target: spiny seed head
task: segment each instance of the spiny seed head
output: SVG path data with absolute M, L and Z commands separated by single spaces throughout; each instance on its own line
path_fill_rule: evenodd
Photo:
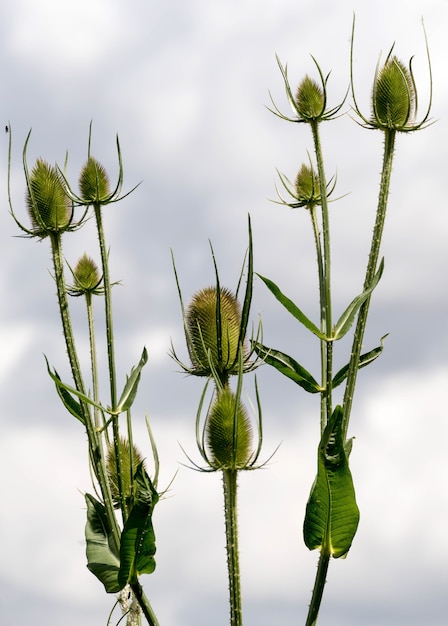
M 28 179 L 28 187 L 26 195 L 26 202 L 35 235 L 43 238 L 52 233 L 61 233 L 69 228 L 72 220 L 73 210 L 71 202 L 66 192 L 62 177 L 56 167 L 51 166 L 39 157 Z
M 296 197 L 301 206 L 308 206 L 319 204 L 321 198 L 318 177 L 310 166 L 303 164 L 296 177 L 295 184 Z
M 233 371 L 238 357 L 240 328 L 241 322 L 241 310 L 238 301 L 231 291 L 225 288 L 220 288 L 220 321 L 218 325 L 218 303 L 216 287 L 209 287 L 197 292 L 193 297 L 186 311 L 185 319 L 188 338 L 187 344 L 191 360 L 194 367 L 199 370 L 211 373 L 209 362 L 209 353 L 212 362 L 218 373 Z
M 73 271 L 74 283 L 74 288 L 79 294 L 91 293 L 96 291 L 101 281 L 101 276 L 95 262 L 85 253 L 78 261 Z
M 325 96 L 321 87 L 312 79 L 309 76 L 305 76 L 297 89 L 295 103 L 297 112 L 300 118 L 305 121 L 310 120 L 315 120 L 320 118 L 324 112 L 325 106 Z
M 110 195 L 110 187 L 109 178 L 105 169 L 97 160 L 90 156 L 89 157 L 81 172 L 79 180 L 80 195 L 83 201 L 88 204 L 99 203 L 105 200 L 107 200 Z
M 415 102 L 416 102 L 414 81 L 410 72 L 396 56 L 392 56 L 384 65 L 375 77 L 372 100 L 373 114 L 373 123 L 380 128 L 401 130 L 413 122 L 415 114 Z
M 248 466 L 252 455 L 252 427 L 244 405 L 239 401 L 236 409 L 236 395 L 226 386 L 219 393 L 208 414 L 205 427 L 206 431 L 206 444 L 211 460 L 211 464 L 217 469 L 243 469 Z
M 106 465 L 114 507 L 119 509 L 121 500 L 129 504 L 132 500 L 133 495 L 132 490 L 132 481 L 138 466 L 144 460 L 137 448 L 133 445 L 132 469 L 131 464 L 130 445 L 127 439 L 120 437 L 118 447 L 121 464 L 121 472 L 122 498 L 120 498 L 120 491 L 117 471 L 117 467 L 115 446 L 111 443 L 107 451 Z

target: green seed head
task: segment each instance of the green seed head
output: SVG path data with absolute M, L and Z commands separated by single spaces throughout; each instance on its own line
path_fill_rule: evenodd
M 312 79 L 308 76 L 306 76 L 297 89 L 295 102 L 297 113 L 302 120 L 306 121 L 319 119 L 324 112 L 325 106 L 325 96 L 321 87 Z
M 209 356 L 218 373 L 231 372 L 235 369 L 235 365 L 238 356 L 240 327 L 241 323 L 241 309 L 235 296 L 227 289 L 221 287 L 220 292 L 219 320 L 218 312 L 217 289 L 213 287 L 209 287 L 198 292 L 194 295 L 187 309 L 185 322 L 188 334 L 188 347 L 192 363 L 195 368 L 211 374 L 209 360 Z
M 132 452 L 132 469 L 131 466 L 131 451 L 129 441 L 124 438 L 119 438 L 119 447 L 118 445 L 121 464 L 122 499 L 120 497 L 120 491 L 117 470 L 116 454 L 114 444 L 110 445 L 107 452 L 106 466 L 109 479 L 112 498 L 115 508 L 119 508 L 122 500 L 127 504 L 132 503 L 133 494 L 132 490 L 133 480 L 137 467 L 143 460 L 141 455 L 137 448 L 133 445 Z
M 87 204 L 100 203 L 105 200 L 110 196 L 110 187 L 108 175 L 105 169 L 97 160 L 92 157 L 89 157 L 81 172 L 79 183 L 81 197 Z
M 296 177 L 295 186 L 296 196 L 301 206 L 313 206 L 320 203 L 320 191 L 318 178 L 311 167 L 303 164 Z
M 74 283 L 74 288 L 78 293 L 78 295 L 95 292 L 97 289 L 101 281 L 101 277 L 97 265 L 91 258 L 84 254 L 79 260 L 73 271 Z
M 400 130 L 405 128 L 407 124 L 412 123 L 415 115 L 415 87 L 410 71 L 394 56 L 387 60 L 383 67 L 377 74 L 374 83 L 372 100 L 373 112 L 373 121 L 379 128 Z
M 51 233 L 59 233 L 68 229 L 71 223 L 73 211 L 71 202 L 67 195 L 64 183 L 61 176 L 56 168 L 51 166 L 39 158 L 30 174 L 26 196 L 27 207 L 35 234 L 43 239 Z
M 250 461 L 252 454 L 252 427 L 245 408 L 241 401 L 236 408 L 236 398 L 234 394 L 229 388 L 225 387 L 218 395 L 209 412 L 205 426 L 206 442 L 212 465 L 218 469 L 244 469 Z

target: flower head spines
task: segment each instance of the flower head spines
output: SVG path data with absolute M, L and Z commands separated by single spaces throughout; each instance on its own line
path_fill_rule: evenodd
M 297 89 L 295 101 L 296 109 L 299 117 L 304 121 L 308 121 L 317 120 L 321 118 L 325 109 L 326 99 L 323 89 L 312 79 L 307 75 L 302 81 Z
M 205 426 L 205 438 L 210 465 L 215 469 L 244 469 L 251 465 L 253 455 L 252 442 L 253 436 L 251 423 L 244 406 L 241 402 L 229 388 L 225 386 L 218 394 L 208 413 Z
M 125 502 L 127 506 L 132 503 L 134 478 L 137 468 L 143 461 L 142 456 L 134 444 L 132 450 L 128 440 L 120 436 L 118 443 L 118 454 L 120 455 L 121 477 L 120 481 L 117 470 L 117 461 L 115 445 L 111 444 L 108 448 L 106 462 L 107 472 L 110 483 L 111 494 L 115 508 L 120 508 L 121 502 Z M 120 483 L 121 485 L 121 493 L 120 490 Z
M 80 296 L 90 294 L 98 295 L 104 292 L 100 285 L 102 281 L 102 277 L 95 262 L 85 253 L 78 261 L 74 269 L 70 268 L 74 281 L 73 285 L 68 288 L 68 293 L 73 296 Z
M 213 368 L 220 374 L 234 372 L 240 347 L 239 340 L 241 321 L 241 308 L 237 299 L 231 291 L 225 288 L 209 287 L 196 292 L 187 308 L 185 315 L 186 330 L 188 339 L 187 344 L 193 367 L 198 372 L 204 372 L 204 376 L 212 374 L 211 362 Z
M 80 196 L 84 204 L 97 204 L 106 201 L 110 196 L 110 186 L 108 174 L 103 166 L 93 157 L 89 155 L 88 159 L 81 172 L 79 180 Z
M 303 163 L 295 179 L 295 186 L 296 198 L 300 205 L 308 207 L 320 204 L 321 199 L 318 175 L 314 172 L 313 168 Z
M 387 132 L 410 132 L 425 128 L 432 123 L 429 119 L 432 103 L 432 72 L 429 48 L 424 25 L 423 29 L 425 41 L 429 76 L 429 97 L 426 112 L 421 120 L 417 121 L 417 90 L 412 68 L 412 57 L 410 61 L 408 67 L 393 54 L 393 45 L 382 67 L 378 62 L 374 78 L 371 103 L 372 113 L 370 119 L 364 116 L 357 103 L 354 85 L 353 60 L 355 20 L 353 20 L 351 43 L 350 66 L 350 82 L 355 111 L 362 121 L 361 125 L 366 128 L 377 129 Z
M 273 113 L 280 118 L 290 122 L 309 123 L 313 124 L 322 121 L 334 119 L 337 115 L 345 102 L 346 95 L 341 103 L 330 109 L 327 108 L 327 83 L 329 75 L 324 76 L 322 70 L 314 57 L 312 57 L 319 74 L 320 84 L 307 75 L 301 82 L 294 95 L 291 88 L 287 72 L 287 67 L 282 65 L 277 55 L 277 61 L 284 80 L 286 95 L 295 116 L 291 118 L 284 115 L 275 104 L 271 96 L 274 109 L 268 109 Z
M 49 165 L 43 159 L 38 158 L 27 180 L 26 202 L 32 225 L 30 233 L 43 239 L 51 233 L 61 233 L 70 229 L 73 216 L 73 206 L 67 194 L 65 186 L 57 168 Z
M 416 96 L 414 80 L 410 71 L 396 56 L 389 57 L 383 66 L 377 73 L 375 77 L 372 96 L 373 118 L 371 122 L 379 128 L 401 130 L 412 125 L 415 119 L 416 107 Z

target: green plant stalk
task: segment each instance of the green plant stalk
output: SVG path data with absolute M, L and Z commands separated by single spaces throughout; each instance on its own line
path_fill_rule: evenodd
M 94 205 L 94 209 L 100 249 L 105 297 L 105 311 L 107 344 L 109 371 L 111 403 L 112 410 L 114 410 L 117 402 L 115 357 L 113 327 L 111 292 L 111 286 L 108 262 L 108 256 L 105 241 L 104 229 L 102 220 L 101 207 L 99 203 Z M 127 517 L 126 505 L 122 497 L 122 467 L 119 440 L 118 416 L 114 415 L 112 421 L 114 446 L 117 465 L 117 474 L 121 503 L 121 508 L 124 524 Z M 154 613 L 148 598 L 138 580 L 130 585 L 134 595 L 140 606 L 149 626 L 159 626 L 159 623 Z M 116 519 L 114 514 L 115 525 Z
M 99 243 L 102 267 L 104 289 L 106 334 L 110 389 L 110 402 L 112 411 L 115 411 L 117 401 L 115 357 L 112 308 L 110 274 L 109 275 L 108 255 L 106 247 L 104 229 L 100 202 L 93 205 L 95 216 Z M 126 521 L 126 508 L 122 496 L 123 491 L 122 486 L 122 468 L 121 449 L 119 443 L 119 431 L 118 416 L 113 414 L 112 421 L 113 437 L 117 470 L 117 478 L 120 497 L 120 505 L 123 521 L 123 525 Z
M 99 405 L 99 393 L 98 374 L 97 357 L 94 320 L 92 297 L 91 292 L 86 292 L 85 295 L 88 326 L 90 351 L 91 369 L 93 396 L 94 401 Z M 100 420 L 100 412 L 98 408 L 94 407 L 95 424 L 96 426 L 97 432 L 100 432 L 104 425 L 104 416 Z M 107 444 L 108 442 L 108 436 L 107 429 L 104 429 L 104 433 Z M 101 437 L 98 438 L 101 442 Z
M 331 337 L 332 329 L 331 279 L 331 261 L 330 232 L 326 178 L 319 132 L 319 122 L 315 120 L 310 123 L 312 134 L 317 165 L 321 199 L 323 254 L 323 270 L 319 271 L 320 297 L 321 329 L 327 337 Z M 332 413 L 332 342 L 321 340 L 321 360 L 322 382 L 324 390 L 321 394 L 321 435 Z M 320 245 L 316 252 L 322 254 Z
M 386 216 L 395 145 L 396 129 L 384 130 L 385 136 L 382 169 L 376 217 L 364 284 L 364 289 L 368 288 L 376 271 L 378 262 L 383 230 Z M 344 439 L 346 438 L 359 366 L 360 357 L 370 302 L 370 296 L 361 307 L 358 314 L 357 323 L 354 335 L 347 379 L 343 402 L 344 413 L 343 422 L 343 431 Z
M 313 221 L 313 226 L 318 262 L 319 287 L 320 301 L 321 327 L 327 338 L 331 337 L 332 331 L 331 275 L 331 258 L 330 235 L 327 189 L 324 165 L 319 133 L 318 121 L 312 121 L 311 126 L 318 172 L 321 202 L 322 226 L 322 246 L 315 215 Z M 333 342 L 328 339 L 320 340 L 321 352 L 321 374 L 323 390 L 320 395 L 321 401 L 320 420 L 321 436 L 333 411 L 332 406 L 332 380 L 333 358 Z M 312 596 L 305 626 L 312 626 L 316 624 L 324 591 L 330 556 L 327 550 L 323 546 L 319 559 Z
M 50 234 L 55 279 L 60 313 L 67 352 L 74 381 L 77 390 L 85 395 L 84 384 L 74 339 L 70 315 L 63 268 L 62 241 L 59 233 Z M 98 438 L 98 434 L 92 421 L 89 408 L 84 401 L 80 401 L 89 443 L 89 454 L 95 475 L 98 481 L 112 531 L 116 550 L 118 553 L 120 545 L 120 532 L 115 515 L 104 458 Z
M 319 293 L 321 320 L 321 330 L 325 332 L 323 325 L 323 312 L 325 297 L 325 278 L 323 262 L 322 246 L 315 206 L 310 206 L 309 209 L 312 222 L 316 251 L 318 270 Z M 327 346 L 325 341 L 320 340 L 321 366 L 321 384 L 325 386 L 327 367 Z M 320 429 L 322 434 L 325 427 L 327 417 L 326 396 L 321 393 L 320 396 L 321 407 L 320 414 Z
M 319 612 L 322 598 L 325 586 L 327 573 L 329 565 L 330 555 L 322 550 L 320 554 L 315 582 L 306 622 L 304 626 L 314 626 L 317 622 Z
M 140 606 L 149 626 L 159 626 L 159 623 L 155 614 L 154 613 L 148 598 L 145 594 L 143 589 L 139 581 L 130 584 L 131 588 L 136 599 Z
M 229 584 L 230 618 L 230 626 L 242 626 L 242 609 L 240 579 L 237 513 L 237 469 L 224 469 L 222 473 L 223 475 L 223 482 L 225 513 L 226 541 Z

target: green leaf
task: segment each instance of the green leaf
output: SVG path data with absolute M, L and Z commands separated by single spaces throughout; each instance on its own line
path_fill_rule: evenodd
M 55 384 L 57 392 L 62 402 L 67 410 L 83 424 L 85 424 L 85 422 L 81 406 L 65 388 L 56 370 L 54 370 L 54 376 L 59 382 Z
M 284 375 L 292 380 L 301 387 L 310 393 L 318 393 L 322 391 L 321 387 L 309 372 L 291 357 L 280 351 L 269 348 L 256 341 L 252 341 L 252 345 L 256 353 L 263 361 L 272 366 Z
M 377 347 L 368 352 L 361 355 L 360 360 L 358 366 L 358 370 L 366 366 L 371 363 L 378 358 L 383 351 L 384 347 L 384 340 L 389 335 L 385 334 L 380 340 L 380 346 Z M 333 389 L 340 385 L 348 376 L 349 367 L 350 363 L 339 370 L 336 374 L 333 379 L 332 384 Z
M 143 350 L 140 360 L 137 366 L 132 368 L 129 376 L 126 377 L 126 383 L 117 406 L 113 412 L 113 414 L 119 414 L 126 411 L 131 407 L 137 393 L 138 386 L 140 379 L 142 369 L 148 361 L 148 354 L 145 346 Z
M 356 532 L 359 520 L 359 511 L 356 501 L 354 487 L 343 440 L 342 425 L 343 412 L 341 407 L 337 405 L 324 431 L 318 450 L 318 472 L 307 503 L 303 530 L 305 544 L 310 550 L 319 549 L 323 553 L 337 558 L 345 556 L 349 550 Z
M 352 326 L 357 313 L 364 302 L 368 299 L 378 283 L 382 275 L 384 267 L 384 259 L 382 259 L 378 269 L 369 286 L 364 292 L 353 299 L 353 300 L 342 314 L 339 319 L 333 330 L 332 339 L 335 340 L 341 339 L 348 331 Z
M 58 388 L 64 390 L 70 394 L 77 397 L 81 400 L 103 412 L 108 412 L 102 406 L 94 401 L 83 393 L 78 391 L 77 389 L 63 382 L 62 381 L 57 374 L 52 372 L 49 366 L 48 359 L 45 357 L 47 368 L 48 373 Z
M 287 310 L 291 314 L 309 330 L 318 337 L 323 340 L 327 340 L 327 337 L 319 329 L 288 297 L 284 295 L 275 283 L 259 274 L 257 274 L 263 281 L 271 292 L 276 298 Z
M 149 574 L 153 572 L 156 565 L 154 557 L 156 551 L 155 536 L 152 521 L 152 515 L 154 507 L 158 500 L 158 495 L 151 481 L 144 468 L 143 463 L 140 463 L 136 471 L 135 478 L 136 494 L 134 503 L 122 533 L 120 551 L 120 570 L 118 576 L 119 583 L 122 589 L 128 582 L 135 582 L 139 574 Z
M 121 590 L 124 586 L 119 584 L 118 577 L 120 566 L 119 558 L 113 548 L 113 540 L 111 528 L 108 520 L 105 507 L 90 494 L 86 494 L 85 498 L 87 506 L 87 521 L 85 529 L 87 565 L 88 569 L 102 582 L 105 588 L 107 593 L 115 593 Z

